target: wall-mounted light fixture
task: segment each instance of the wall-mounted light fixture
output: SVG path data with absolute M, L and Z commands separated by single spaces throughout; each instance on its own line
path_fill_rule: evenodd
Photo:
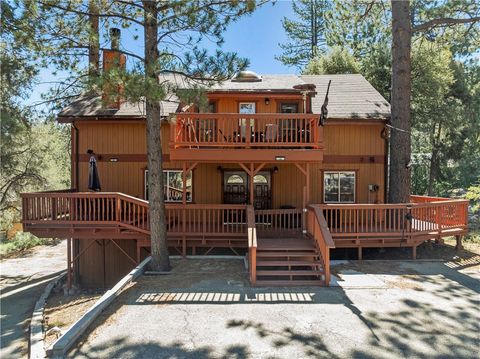
M 265 98 L 265 105 L 269 105 L 270 103 L 270 102 L 269 98 Z
M 282 161 L 286 160 L 285 156 L 276 156 L 275 159 L 277 161 Z
M 279 169 L 276 165 L 273 169 L 273 173 L 276 173 L 274 174 L 278 173 Z
M 118 162 L 119 161 L 118 158 L 110 158 L 109 161 L 112 162 Z
M 218 166 L 217 169 L 217 171 L 221 172 L 223 169 L 221 166 Z

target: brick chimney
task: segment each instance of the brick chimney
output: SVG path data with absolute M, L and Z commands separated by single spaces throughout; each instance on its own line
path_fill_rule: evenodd
M 116 28 L 110 28 L 111 50 L 103 50 L 103 72 L 106 74 L 113 69 L 125 69 L 126 61 L 126 56 L 119 51 L 120 35 L 120 29 Z M 104 83 L 102 99 L 105 107 L 111 109 L 120 109 L 121 97 L 123 90 L 123 86 L 112 85 L 107 82 Z

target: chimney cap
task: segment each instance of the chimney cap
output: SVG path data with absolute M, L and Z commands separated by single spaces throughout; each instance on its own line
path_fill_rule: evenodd
M 111 48 L 113 50 L 118 50 L 119 48 L 119 46 L 121 31 L 119 28 L 110 28 L 110 30 Z

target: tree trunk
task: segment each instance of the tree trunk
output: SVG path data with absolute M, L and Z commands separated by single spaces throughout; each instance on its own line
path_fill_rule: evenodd
M 391 121 L 392 129 L 390 139 L 390 161 L 389 184 L 389 203 L 405 203 L 410 201 L 410 183 L 411 179 L 410 175 L 411 159 L 411 117 L 410 107 L 411 87 L 411 23 L 409 5 L 409 1 L 392 0 L 392 82 L 391 105 Z
M 89 0 L 89 20 L 90 30 L 89 39 L 89 74 L 90 78 L 96 77 L 100 74 L 99 47 L 99 21 L 98 12 L 99 10 L 97 2 L 99 0 Z
M 158 99 L 152 99 L 146 93 L 147 148 L 149 177 L 148 177 L 150 220 L 151 253 L 152 259 L 150 266 L 152 270 L 161 271 L 166 271 L 170 270 L 170 264 L 168 252 L 166 227 L 165 220 L 165 207 L 163 190 L 164 186 L 163 180 L 160 112 L 160 107 Z M 157 38 L 158 30 L 156 1 L 143 1 L 144 8 L 145 66 L 145 75 L 147 81 L 158 81 L 155 69 L 155 65 L 158 59 Z

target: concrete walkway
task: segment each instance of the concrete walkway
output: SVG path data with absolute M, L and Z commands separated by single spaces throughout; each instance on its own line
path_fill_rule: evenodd
M 131 288 L 120 296 L 116 302 L 94 325 L 70 355 L 77 358 L 107 357 L 118 358 L 362 358 L 476 358 L 480 349 L 480 327 L 478 266 L 455 267 L 445 263 L 425 262 L 366 262 L 356 265 L 343 264 L 335 271 L 338 287 L 323 288 L 263 289 L 249 287 L 242 261 L 203 260 L 176 260 L 172 274 L 160 276 L 144 276 Z M 356 274 L 364 277 L 366 287 L 352 286 Z
M 30 319 L 35 303 L 50 280 L 66 269 L 66 240 L 54 246 L 39 246 L 19 257 L 1 260 L 0 267 L 1 332 L 0 355 L 1 359 L 12 358 L 23 358 L 28 356 L 28 336 Z

